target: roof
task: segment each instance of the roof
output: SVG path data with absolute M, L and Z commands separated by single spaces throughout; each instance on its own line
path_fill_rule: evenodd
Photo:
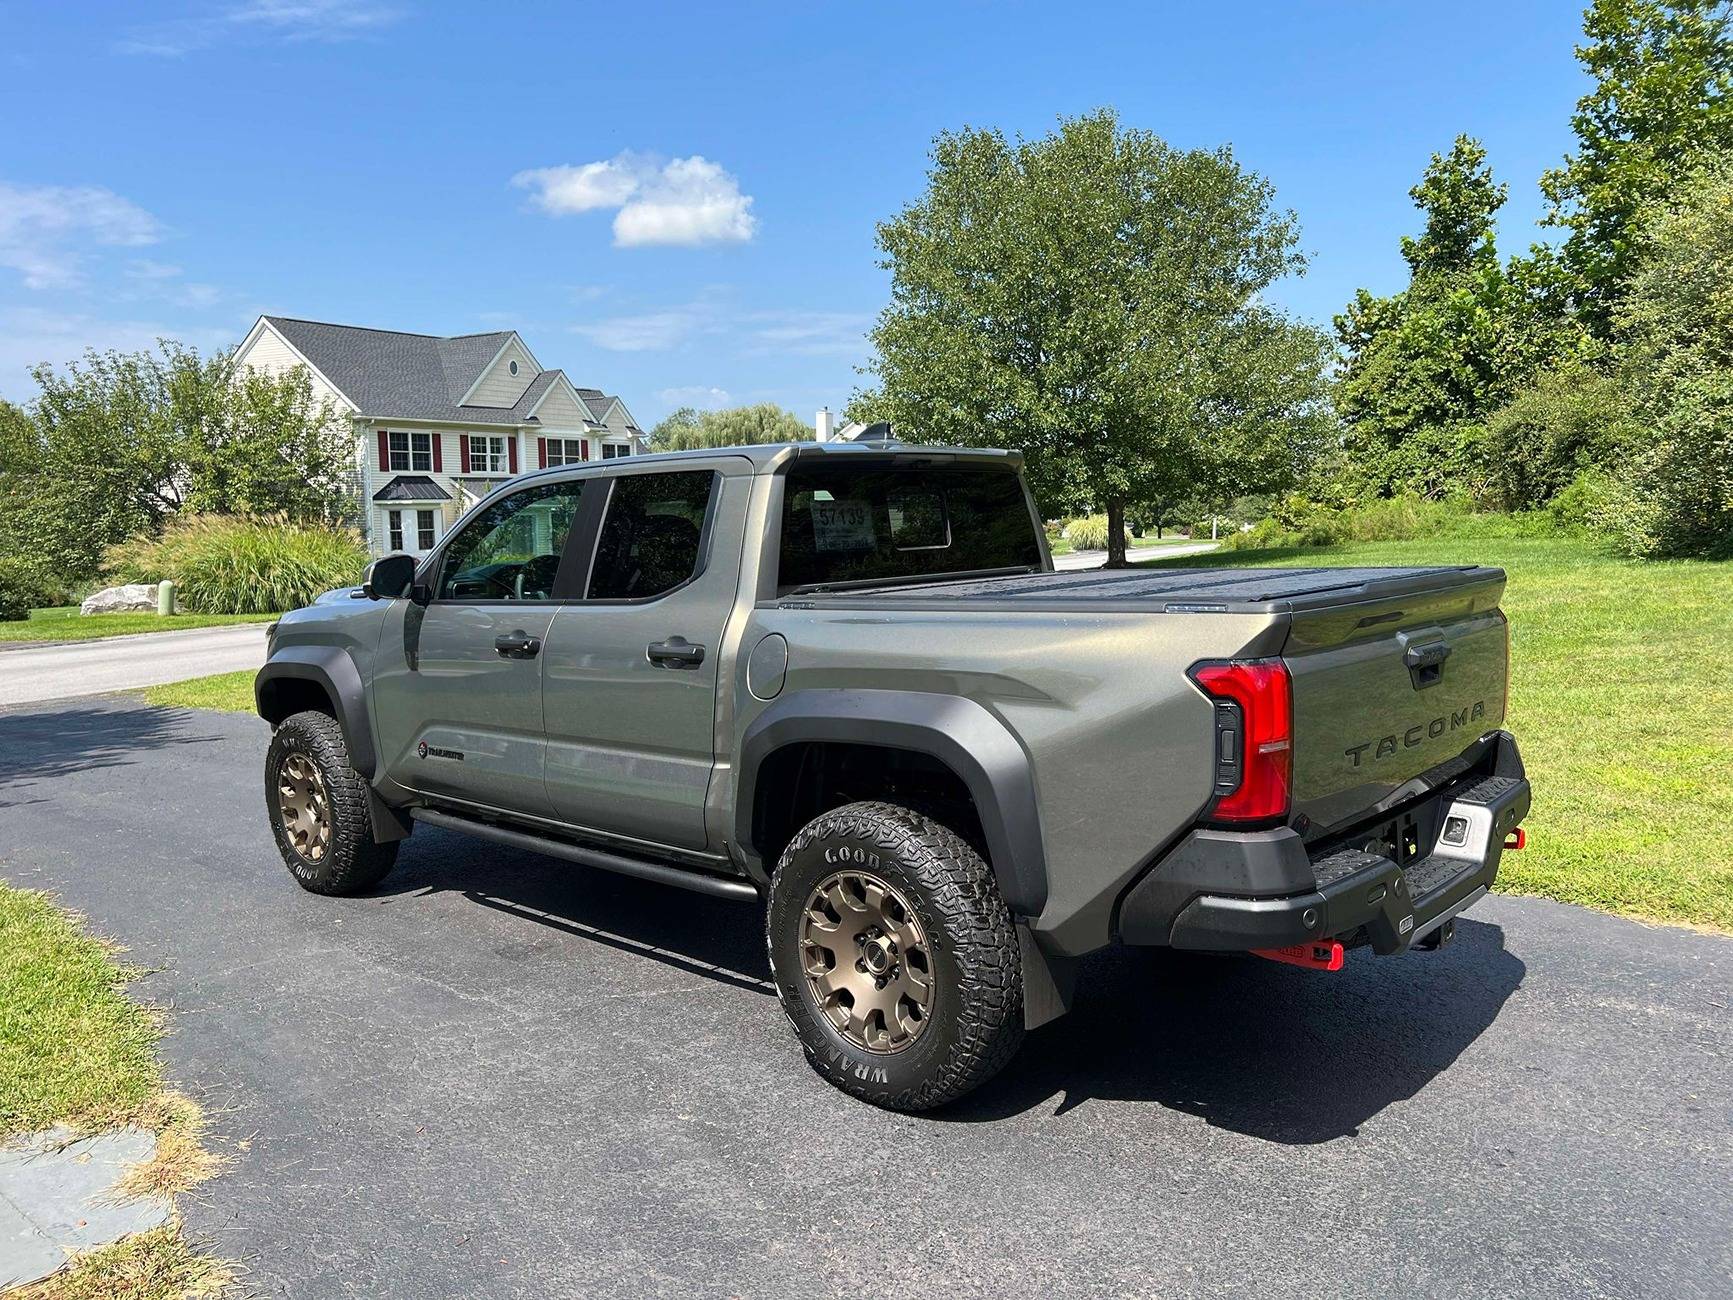
M 441 501 L 450 499 L 450 495 L 429 477 L 421 475 L 400 475 L 393 478 L 373 496 L 375 502 L 405 501 Z
M 267 315 L 264 319 L 366 416 L 438 421 L 479 425 L 532 425 L 538 422 L 528 415 L 550 386 L 564 376 L 560 370 L 540 371 L 511 408 L 461 404 L 461 400 L 514 336 L 512 330 L 448 337 L 400 332 Z M 595 389 L 576 389 L 595 422 L 600 423 L 615 399 Z

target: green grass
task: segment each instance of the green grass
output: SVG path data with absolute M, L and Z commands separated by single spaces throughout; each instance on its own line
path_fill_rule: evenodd
M 1498 887 L 1648 919 L 1733 930 L 1733 857 L 1725 838 L 1733 810 L 1733 563 L 1633 561 L 1611 558 L 1583 540 L 1505 536 L 1497 525 L 1470 522 L 1458 534 L 1421 541 L 1366 543 L 1299 550 L 1251 551 L 1148 561 L 1158 566 L 1410 565 L 1480 563 L 1504 567 L 1510 579 L 1502 606 L 1511 620 L 1512 677 L 1509 725 L 1520 744 L 1535 792 L 1527 849 L 1504 857 Z
M 44 894 L 0 885 L 0 1136 L 39 1130 L 63 1122 L 82 1128 L 102 1128 L 135 1117 L 161 1086 L 154 1050 L 159 1031 L 152 1015 L 121 992 L 129 975 L 113 961 L 103 943 L 87 935 Z
M 273 614 L 222 615 L 180 614 L 165 617 L 150 613 L 126 613 L 80 616 L 76 606 L 33 610 L 28 620 L 0 622 L 0 642 L 38 642 L 79 641 L 134 634 L 183 630 L 242 623 L 266 622 L 281 616 Z
M 207 709 L 221 711 L 253 712 L 255 705 L 253 686 L 257 671 L 248 669 L 235 672 L 214 675 L 146 688 L 143 692 L 146 702 L 152 706 Z

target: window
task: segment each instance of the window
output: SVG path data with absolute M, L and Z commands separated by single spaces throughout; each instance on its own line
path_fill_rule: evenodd
M 698 568 L 705 519 L 716 478 L 710 470 L 673 473 L 640 473 L 615 478 L 600 536 L 588 594 L 591 599 L 645 599 L 665 593 L 689 580 Z
M 508 367 L 510 375 L 515 376 L 519 373 L 519 363 L 514 359 L 509 362 Z
M 631 449 L 629 444 L 604 443 L 602 447 L 602 456 L 603 460 L 625 457 L 630 454 Z
M 423 554 L 433 549 L 437 539 L 436 519 L 437 511 L 431 508 L 422 508 L 406 511 L 400 508 L 386 510 L 388 553 L 409 552 Z M 413 528 L 414 546 L 406 545 L 406 521 L 408 527 Z
M 1019 476 L 1011 470 L 992 467 L 925 467 L 891 468 L 798 462 L 786 473 L 778 585 L 784 588 L 822 583 L 877 582 L 983 570 L 1038 568 L 1041 562 L 1036 525 Z
M 546 465 L 550 467 L 583 463 L 587 460 L 586 447 L 587 440 L 556 438 L 545 438 L 546 458 Z
M 469 471 L 473 474 L 509 474 L 507 439 L 499 436 L 469 435 Z
M 438 596 L 446 600 L 551 600 L 555 578 L 584 486 L 582 481 L 547 484 L 518 491 L 467 517 L 462 530 L 445 553 Z
M 389 432 L 388 437 L 388 461 L 390 471 L 429 472 L 432 468 L 432 435 L 427 433 Z

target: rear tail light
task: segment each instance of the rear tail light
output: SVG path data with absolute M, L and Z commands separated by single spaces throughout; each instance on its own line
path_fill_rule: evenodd
M 1215 703 L 1215 798 L 1208 815 L 1212 821 L 1243 822 L 1285 819 L 1290 807 L 1292 782 L 1292 684 L 1285 663 L 1277 659 L 1201 663 L 1190 669 L 1191 678 Z

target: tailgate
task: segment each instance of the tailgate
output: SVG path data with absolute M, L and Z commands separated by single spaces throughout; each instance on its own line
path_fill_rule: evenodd
M 1368 583 L 1353 601 L 1296 609 L 1283 655 L 1293 677 L 1294 812 L 1307 818 L 1306 838 L 1318 838 L 1429 786 L 1418 779 L 1448 763 L 1503 721 L 1508 673 L 1507 623 L 1498 605 L 1506 583 L 1502 569 L 1452 571 L 1444 581 L 1411 574 L 1388 584 Z

